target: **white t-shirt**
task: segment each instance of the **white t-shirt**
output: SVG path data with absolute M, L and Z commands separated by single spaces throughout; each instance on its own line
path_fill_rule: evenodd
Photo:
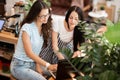
M 59 33 L 59 35 L 60 39 L 64 42 L 70 42 L 73 38 L 73 31 L 68 32 L 65 28 L 64 25 L 64 18 L 62 17 L 53 17 L 53 29 L 54 31 Z

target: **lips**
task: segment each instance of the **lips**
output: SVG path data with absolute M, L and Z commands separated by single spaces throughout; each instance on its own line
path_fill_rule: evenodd
M 70 25 L 76 25 L 74 23 L 70 23 Z

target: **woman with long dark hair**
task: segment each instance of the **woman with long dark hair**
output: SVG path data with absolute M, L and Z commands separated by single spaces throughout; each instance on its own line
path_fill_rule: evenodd
M 52 43 L 53 49 L 55 54 L 57 55 L 58 59 L 64 59 L 64 56 L 61 55 L 60 49 L 63 48 L 68 48 L 72 51 L 73 51 L 74 54 L 73 47 L 73 34 L 75 26 L 77 25 L 80 20 L 82 21 L 84 20 L 83 15 L 83 13 L 80 7 L 76 6 L 71 6 L 66 13 L 65 19 L 63 20 L 59 20 L 53 24 L 54 26 L 53 25 L 52 39 Z
M 19 80 L 46 80 L 44 76 L 41 75 L 43 74 L 38 73 L 35 69 L 35 65 L 38 64 L 42 66 L 47 70 L 56 71 L 57 67 L 57 65 L 55 64 L 51 65 L 51 64 L 45 61 L 41 58 L 38 56 L 41 50 L 42 46 L 46 47 L 47 46 L 48 36 L 49 38 L 49 33 L 52 29 L 51 24 L 52 26 L 51 19 L 51 13 L 49 7 L 43 2 L 39 0 L 37 0 L 32 6 L 28 14 L 24 20 L 23 21 L 21 25 L 21 30 L 19 35 L 18 42 L 16 46 L 15 52 L 12 59 L 10 68 L 11 72 L 12 75 Z

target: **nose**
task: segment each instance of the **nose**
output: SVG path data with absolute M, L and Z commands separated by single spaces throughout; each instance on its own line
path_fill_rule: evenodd
M 73 23 L 76 23 L 76 20 L 75 19 L 71 19 L 72 24 Z
M 48 20 L 48 17 L 44 17 L 44 20 Z
M 49 17 L 49 15 L 45 15 L 44 18 L 44 19 L 48 19 Z

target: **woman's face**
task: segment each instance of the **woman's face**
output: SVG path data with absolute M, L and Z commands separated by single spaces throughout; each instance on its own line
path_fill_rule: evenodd
M 68 21 L 69 26 L 72 30 L 78 23 L 79 19 L 78 15 L 74 10 L 70 15 Z
M 44 24 L 47 23 L 49 16 L 50 16 L 49 11 L 48 9 L 42 9 L 38 17 L 40 22 Z

